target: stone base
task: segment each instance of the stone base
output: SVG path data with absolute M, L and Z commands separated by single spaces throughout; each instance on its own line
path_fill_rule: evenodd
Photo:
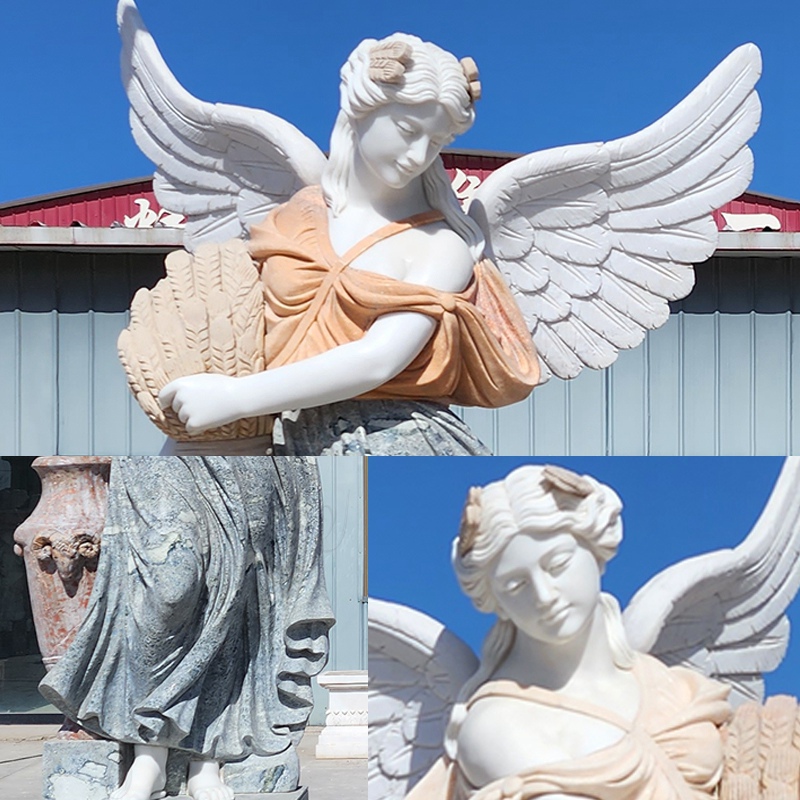
M 243 761 L 226 763 L 223 768 L 223 778 L 226 785 L 236 793 L 237 797 L 249 794 L 258 794 L 269 793 L 274 797 L 276 793 L 294 792 L 299 785 L 299 758 L 295 747 L 291 746 L 285 752 L 270 756 L 251 755 Z
M 322 759 L 366 759 L 368 755 L 368 726 L 337 726 L 332 728 L 325 727 L 319 737 L 315 753 L 316 757 Z
M 44 743 L 42 762 L 43 788 L 43 800 L 107 800 L 110 793 L 120 786 L 130 765 L 131 755 L 130 749 L 116 741 L 53 741 Z
M 133 746 L 105 740 L 58 740 L 44 743 L 42 764 L 43 786 L 43 800 L 106 800 L 111 793 L 122 784 L 133 757 Z M 299 758 L 293 745 L 282 753 L 267 757 L 251 756 L 240 762 L 231 762 L 222 767 L 225 783 L 236 793 L 237 800 L 252 798 L 275 800 L 304 800 L 307 796 L 307 789 L 299 787 Z M 171 750 L 167 764 L 167 792 L 169 798 L 185 798 L 189 753 Z
M 291 792 L 286 792 L 270 793 L 267 799 L 264 794 L 236 794 L 236 800 L 309 800 L 309 793 L 307 787 L 301 787 Z M 165 798 L 165 800 L 192 800 L 188 795 L 181 795 L 179 796 Z

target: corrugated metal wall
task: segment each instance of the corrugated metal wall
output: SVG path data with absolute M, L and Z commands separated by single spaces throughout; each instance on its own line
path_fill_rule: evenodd
M 644 345 L 622 355 L 610 370 L 600 373 L 588 371 L 572 382 L 551 381 L 523 403 L 496 411 L 468 408 L 463 415 L 497 454 L 800 454 L 800 423 L 791 414 L 800 379 L 800 259 L 738 258 L 715 258 L 698 268 L 698 284 L 665 327 L 649 335 Z M 25 252 L 0 254 L 0 453 L 141 454 L 157 452 L 163 439 L 130 398 L 116 354 L 116 336 L 126 323 L 129 300 L 138 285 L 152 285 L 161 273 L 162 255 L 98 255 Z
M 331 650 L 327 670 L 367 670 L 367 612 L 365 560 L 366 530 L 364 465 L 362 459 L 326 457 L 318 459 L 322 484 L 324 508 L 323 533 L 323 552 L 326 582 L 336 621 L 330 636 Z M 323 724 L 327 693 L 314 683 L 315 704 L 310 724 Z
M 163 273 L 163 254 L 97 254 L 24 251 L 0 253 L 0 440 L 0 451 L 10 455 L 51 454 L 82 455 L 107 454 L 149 454 L 159 451 L 163 438 L 142 413 L 128 391 L 117 356 L 116 338 L 127 322 L 129 302 L 139 286 L 152 286 Z
M 800 453 L 800 421 L 792 412 L 794 400 L 800 396 L 800 259 L 715 258 L 697 268 L 697 285 L 689 298 L 674 306 L 674 315 L 663 328 L 650 333 L 641 347 L 623 354 L 607 372 L 584 371 L 576 380 L 565 382 L 554 379 L 534 392 L 527 401 L 498 411 L 466 408 L 462 415 L 497 455 L 586 455 L 780 455 Z

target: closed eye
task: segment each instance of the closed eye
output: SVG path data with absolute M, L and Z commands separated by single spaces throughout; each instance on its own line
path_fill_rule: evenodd
M 551 559 L 546 568 L 548 573 L 556 575 L 564 571 L 572 560 L 572 553 L 562 553 Z
M 506 591 L 511 594 L 513 594 L 517 592 L 526 585 L 527 581 L 523 578 L 519 578 L 508 582 L 505 587 Z
M 396 123 L 396 125 L 400 132 L 406 136 L 412 136 L 416 135 L 417 131 L 416 127 L 405 121 L 401 120 Z

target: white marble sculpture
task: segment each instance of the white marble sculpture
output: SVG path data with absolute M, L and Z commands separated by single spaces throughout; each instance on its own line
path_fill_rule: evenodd
M 722 775 L 736 771 L 742 745 L 728 728 L 725 754 L 719 729 L 729 721 L 728 687 L 732 704 L 763 697 L 762 674 L 777 667 L 788 643 L 788 622 L 783 613 L 800 585 L 800 459 L 788 459 L 763 513 L 747 538 L 738 547 L 690 558 L 658 574 L 636 594 L 623 615 L 615 598 L 601 591 L 600 575 L 622 539 L 621 503 L 613 489 L 558 467 L 525 466 L 503 480 L 469 492 L 459 535 L 453 543 L 452 560 L 461 587 L 479 610 L 497 615 L 478 659 L 460 639 L 425 614 L 394 603 L 369 600 L 369 800 L 502 800 L 589 798 L 600 800 L 647 797 L 657 800 L 716 797 Z M 763 795 L 796 798 L 800 742 L 791 743 L 797 720 L 794 700 L 789 702 L 788 743 L 776 761 L 789 764 L 788 791 Z M 724 785 L 722 797 L 760 798 L 758 774 L 751 790 L 730 794 Z M 755 765 L 758 770 L 759 730 L 755 730 Z M 770 744 L 766 739 L 760 758 L 768 761 Z
M 273 415 L 282 415 L 275 453 L 486 453 L 486 449 L 447 408 L 450 403 L 496 407 L 520 400 L 551 374 L 572 379 L 585 367 L 604 368 L 669 317 L 668 301 L 686 296 L 694 283 L 692 264 L 706 260 L 715 250 L 718 233 L 710 212 L 742 193 L 752 175 L 752 155 L 746 144 L 757 128 L 761 109 L 754 87 L 761 70 L 759 50 L 751 44 L 738 48 L 693 92 L 662 119 L 637 134 L 609 142 L 564 147 L 528 154 L 497 170 L 475 191 L 467 214 L 462 211 L 438 156 L 442 148 L 473 124 L 480 85 L 475 64 L 404 33 L 360 43 L 341 70 L 341 109 L 332 133 L 329 158 L 293 126 L 266 111 L 203 102 L 189 95 L 171 74 L 142 23 L 133 0 L 120 0 L 118 10 L 123 46 L 123 78 L 130 100 L 133 137 L 156 165 L 154 192 L 163 206 L 186 217 L 185 246 L 195 257 L 175 257 L 165 291 L 151 301 L 143 294 L 134 302 L 132 324 L 119 343 L 132 389 L 151 418 L 174 439 L 216 441 L 250 436 L 253 453 L 262 447 Z M 236 316 L 235 295 L 247 296 L 259 280 L 256 269 L 245 279 L 246 259 L 230 289 L 226 279 L 191 281 L 210 261 L 225 261 L 218 248 L 231 238 L 248 240 L 266 296 L 266 329 Z M 176 338 L 196 349 L 190 357 L 177 356 Z M 201 299 L 186 304 L 186 291 Z M 229 427 L 246 419 L 244 431 Z

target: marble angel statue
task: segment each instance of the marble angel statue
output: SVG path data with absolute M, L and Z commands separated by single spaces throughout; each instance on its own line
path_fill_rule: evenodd
M 477 190 L 467 213 L 462 210 L 438 155 L 442 149 L 472 125 L 481 89 L 476 64 L 405 33 L 359 43 L 341 70 L 340 105 L 328 156 L 289 123 L 265 111 L 199 101 L 186 92 L 170 73 L 131 0 L 119 0 L 118 14 L 123 46 L 122 64 L 134 138 L 157 167 L 154 188 L 161 205 L 186 216 L 185 251 L 168 257 L 166 282 L 134 299 L 131 326 L 120 338 L 120 352 L 132 390 L 151 419 L 185 451 L 222 447 L 223 452 L 263 452 L 274 419 L 280 419 L 273 440 L 275 454 L 481 454 L 489 452 L 449 408 L 450 404 L 498 407 L 521 400 L 551 374 L 571 379 L 585 367 L 604 368 L 669 317 L 668 301 L 686 296 L 693 284 L 693 265 L 712 255 L 718 236 L 711 212 L 744 191 L 752 175 L 752 155 L 746 144 L 759 125 L 760 105 L 754 87 L 761 71 L 759 50 L 752 44 L 738 48 L 671 112 L 639 133 L 614 141 L 556 148 L 524 156 L 499 169 Z
M 369 599 L 369 800 L 511 800 L 585 798 L 596 800 L 687 800 L 800 796 L 800 718 L 793 698 L 772 697 L 764 708 L 743 703 L 731 721 L 731 705 L 763 697 L 762 673 L 777 667 L 788 642 L 788 622 L 784 614 L 800 583 L 800 459 L 788 459 L 758 523 L 740 546 L 691 558 L 665 570 L 641 588 L 623 614 L 615 598 L 601 590 L 601 574 L 622 540 L 621 501 L 610 487 L 559 467 L 523 466 L 500 481 L 470 490 L 451 558 L 460 586 L 479 610 L 497 615 L 478 660 L 465 643 L 427 615 L 400 605 Z

